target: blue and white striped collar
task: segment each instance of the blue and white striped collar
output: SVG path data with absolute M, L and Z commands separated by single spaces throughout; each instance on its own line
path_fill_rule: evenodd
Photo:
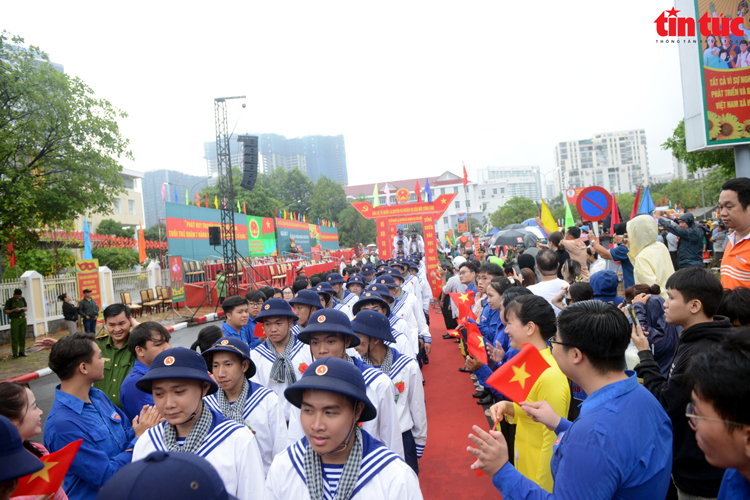
M 227 419 L 208 404 L 204 404 L 203 411 L 210 411 L 212 415 L 212 422 L 211 427 L 196 454 L 205 458 L 218 446 L 236 431 L 245 428 L 232 420 Z M 146 431 L 158 451 L 167 451 L 164 442 L 164 428 L 166 421 Z
M 250 381 L 249 385 L 248 394 L 243 411 L 243 418 L 247 419 L 249 416 L 266 397 L 273 392 L 259 384 Z M 212 394 L 204 398 L 204 402 L 211 407 L 212 410 L 217 413 L 222 413 L 216 395 Z
M 270 361 L 274 362 L 276 358 L 276 352 L 272 352 L 267 346 L 266 342 L 263 342 L 253 349 Z M 291 351 L 290 358 L 292 358 L 298 354 L 299 352 L 305 345 L 297 339 L 296 335 L 293 336 L 294 340 L 293 346 Z
M 358 480 L 352 493 L 351 498 L 355 497 L 358 492 L 372 479 L 389 464 L 395 460 L 401 460 L 400 457 L 385 447 L 385 445 L 371 437 L 366 431 L 362 430 L 362 437 L 363 451 Z M 308 441 L 306 437 L 304 437 L 286 449 L 291 462 L 295 470 L 305 484 L 307 484 L 305 475 L 304 458 Z

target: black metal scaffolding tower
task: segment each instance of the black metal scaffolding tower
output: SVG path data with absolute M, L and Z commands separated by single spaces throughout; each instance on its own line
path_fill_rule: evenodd
M 239 294 L 240 273 L 236 270 L 239 261 L 236 243 L 234 209 L 234 191 L 230 150 L 230 133 L 228 129 L 226 100 L 245 98 L 245 95 L 232 97 L 215 98 L 215 116 L 216 138 L 219 194 L 220 200 L 222 253 L 224 274 L 226 278 L 227 296 Z

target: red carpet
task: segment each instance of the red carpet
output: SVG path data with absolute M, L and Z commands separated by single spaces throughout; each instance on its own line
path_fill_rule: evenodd
M 428 417 L 428 437 L 424 455 L 420 462 L 419 480 L 425 500 L 452 500 L 462 498 L 479 498 L 500 499 L 502 494 L 493 486 L 490 478 L 484 475 L 479 477 L 469 468 L 475 459 L 465 449 L 471 442 L 467 439 L 473 424 L 488 429 L 488 423 L 483 410 L 470 395 L 475 391 L 469 374 L 459 372 L 458 368 L 464 365 L 457 343 L 441 338 L 446 331 L 442 315 L 437 311 L 430 309 L 430 330 L 433 340 L 429 365 L 424 366 L 426 408 Z

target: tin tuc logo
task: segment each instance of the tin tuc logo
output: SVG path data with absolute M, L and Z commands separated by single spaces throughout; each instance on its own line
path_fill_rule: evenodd
M 728 36 L 743 37 L 745 33 L 743 25 L 744 20 L 743 15 L 743 10 L 741 6 L 738 11 L 739 16 L 732 18 L 723 14 L 723 13 L 709 17 L 708 12 L 704 13 L 697 23 L 701 36 L 705 38 L 711 35 L 718 36 Z M 692 37 L 696 36 L 696 20 L 692 17 L 682 17 L 677 15 L 680 11 L 674 8 L 663 11 L 655 21 L 657 34 L 662 37 Z M 740 6 L 744 3 L 747 2 L 740 2 Z

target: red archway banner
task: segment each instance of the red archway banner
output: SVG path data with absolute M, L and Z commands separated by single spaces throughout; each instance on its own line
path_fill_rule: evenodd
M 425 247 L 425 258 L 428 279 L 434 295 L 434 291 L 439 289 L 439 277 L 436 272 L 438 261 L 437 242 L 435 228 L 435 221 L 439 219 L 457 195 L 454 193 L 439 196 L 431 202 L 411 203 L 389 206 L 373 207 L 370 202 L 351 202 L 352 206 L 365 218 L 375 220 L 377 229 L 377 242 L 380 258 L 390 258 L 393 248 L 393 240 L 396 225 L 400 224 L 421 222 L 423 226 L 423 236 Z

